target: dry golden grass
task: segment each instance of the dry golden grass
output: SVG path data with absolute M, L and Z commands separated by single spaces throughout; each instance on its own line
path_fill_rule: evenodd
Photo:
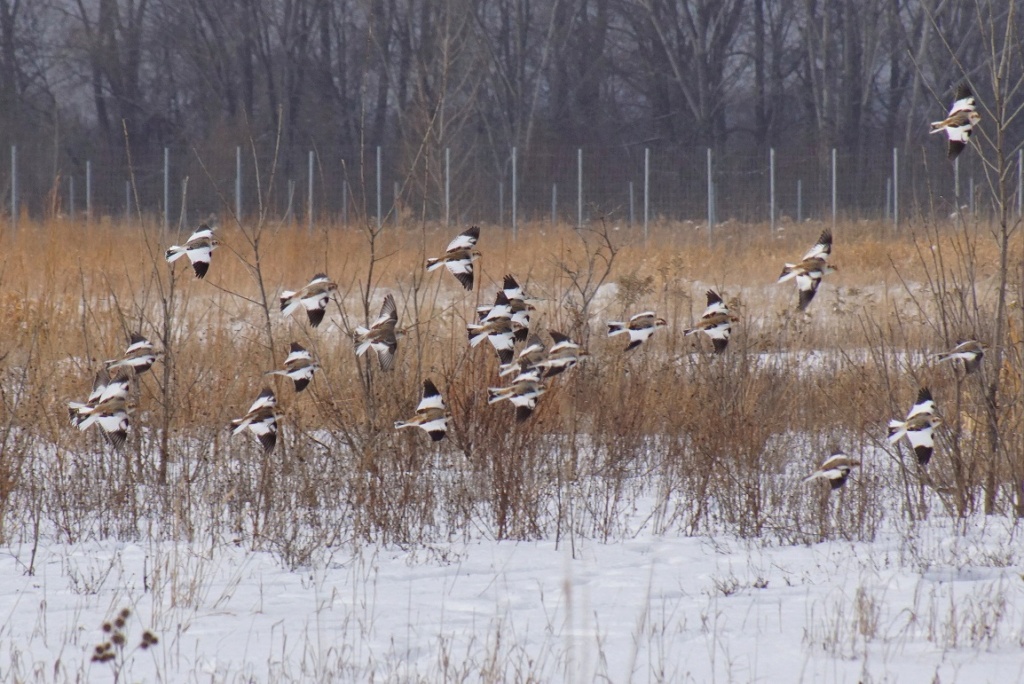
M 424 273 L 423 259 L 441 253 L 459 227 L 387 227 L 374 241 L 359 227 L 320 226 L 316 230 L 268 225 L 260 234 L 258 272 L 249 227 L 223 226 L 206 281 L 195 280 L 185 258 L 171 268 L 162 257 L 167 245 L 187 239 L 189 229 L 167 236 L 151 226 L 54 221 L 0 233 L 0 366 L 9 439 L 0 450 L 0 505 L 19 500 L 71 537 L 99 524 L 124 524 L 101 503 L 118 500 L 138 515 L 157 515 L 138 493 L 138 485 L 168 486 L 158 508 L 166 520 L 192 530 L 203 507 L 227 507 L 210 522 L 288 547 L 288 558 L 301 563 L 301 531 L 285 511 L 306 510 L 305 523 L 326 531 L 308 545 L 329 543 L 331 525 L 346 519 L 345 534 L 408 543 L 482 523 L 496 536 L 531 537 L 570 523 L 583 533 L 608 535 L 628 498 L 653 480 L 667 519 L 694 532 L 723 521 L 748 536 L 773 532 L 789 540 L 824 534 L 817 502 L 809 509 L 798 480 L 835 444 L 862 454 L 888 453 L 904 483 L 906 509 L 924 506 L 918 484 L 947 492 L 950 510 L 974 507 L 985 470 L 984 401 L 980 387 L 926 357 L 959 335 L 986 335 L 998 252 L 985 227 L 923 227 L 894 236 L 889 225 L 862 223 L 837 225 L 833 260 L 841 270 L 827 277 L 807 317 L 796 313 L 794 284 L 774 284 L 783 263 L 800 259 L 825 226 L 784 224 L 774 237 L 765 226 L 723 225 L 712 236 L 693 224 L 655 225 L 645 245 L 641 232 L 609 225 L 593 232 L 526 224 L 514 242 L 510 231 L 484 225 L 476 291 L 467 294 L 447 272 Z M 466 343 L 465 325 L 492 296 L 505 273 L 513 273 L 540 302 L 534 318 L 537 329 L 559 329 L 586 343 L 593 357 L 552 383 L 531 421 L 517 426 L 507 405 L 488 406 L 486 387 L 498 385 L 495 356 L 486 343 L 473 351 Z M 65 402 L 84 398 L 103 360 L 118 357 L 131 331 L 140 331 L 168 350 L 167 359 L 142 378 L 128 449 L 115 457 L 100 438 L 67 426 Z M 922 384 L 930 385 L 943 406 L 957 405 L 956 421 L 928 473 L 921 473 L 884 442 L 886 419 L 903 415 Z M 393 373 L 379 373 L 373 360 L 356 360 L 349 332 L 375 317 L 386 291 L 395 293 L 406 334 Z M 276 389 L 284 412 L 281 446 L 268 460 L 247 435 L 231 438 L 224 429 L 268 383 Z M 282 318 L 276 298 L 281 289 L 296 289 L 321 270 L 340 283 L 340 298 L 319 330 L 310 330 L 301 315 Z M 453 411 L 449 440 L 435 448 L 417 431 L 395 432 L 390 425 L 415 409 L 422 377 L 435 378 Z M 717 288 L 741 317 L 727 355 L 709 355 L 707 340 L 681 336 L 702 311 L 707 287 Z M 654 308 L 670 323 L 638 351 L 623 355 L 621 338 L 607 339 L 603 322 Z M 288 380 L 263 374 L 280 363 L 293 339 L 313 350 L 323 366 L 307 393 L 295 395 Z M 841 534 L 869 537 L 879 520 L 868 474 L 849 486 L 860 523 L 842 528 Z M 957 254 L 968 242 L 979 308 L 964 315 L 947 315 L 948 297 L 965 286 Z M 1020 352 L 1003 369 L 1016 402 L 1005 424 L 1020 412 Z M 263 308 L 257 275 L 263 278 L 268 310 Z M 1018 298 L 1011 303 L 1012 321 L 1020 321 Z M 1021 443 L 1015 427 L 1004 444 Z M 37 464 L 57 462 L 41 477 Z M 999 477 L 1016 477 L 1008 464 Z

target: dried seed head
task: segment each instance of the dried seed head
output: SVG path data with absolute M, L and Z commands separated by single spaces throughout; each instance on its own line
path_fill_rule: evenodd
M 126 642 L 125 636 L 122 633 L 118 632 L 112 635 L 111 640 L 113 644 L 119 647 L 123 647 Z
M 123 619 L 127 619 L 131 614 L 131 610 L 127 607 L 122 609 L 120 613 L 120 617 Z
M 118 617 L 114 622 L 114 626 L 119 630 L 123 629 L 124 625 L 126 624 L 124 619 L 120 617 Z
M 102 626 L 102 631 L 106 633 L 108 633 L 112 631 L 112 626 L 110 622 L 104 622 Z

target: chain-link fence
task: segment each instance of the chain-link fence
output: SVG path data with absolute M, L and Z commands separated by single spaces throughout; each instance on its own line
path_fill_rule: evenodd
M 702 148 L 627 146 L 611 148 L 568 148 L 538 152 L 516 150 L 469 154 L 444 147 L 410 162 L 394 151 L 372 147 L 359 159 L 325 159 L 314 152 L 275 162 L 272 150 L 235 148 L 206 154 L 168 149 L 132 158 L 129 175 L 122 160 L 85 160 L 71 164 L 51 179 L 46 176 L 45 159 L 26 150 L 11 148 L 11 165 L 0 172 L 9 219 L 14 208 L 21 216 L 134 217 L 140 213 L 170 225 L 188 225 L 212 213 L 223 216 L 237 211 L 247 221 L 264 211 L 270 216 L 303 223 L 326 221 L 334 223 L 419 220 L 495 224 L 514 228 L 526 222 L 586 223 L 599 218 L 636 226 L 666 221 L 769 223 L 786 220 L 898 220 L 951 214 L 957 204 L 973 212 L 992 208 L 987 180 L 976 150 L 968 148 L 954 165 L 946 159 L 943 142 L 934 138 L 926 145 L 855 155 L 829 149 L 787 148 L 733 151 L 720 154 Z M 1013 181 L 1015 209 L 1020 209 L 1020 155 Z

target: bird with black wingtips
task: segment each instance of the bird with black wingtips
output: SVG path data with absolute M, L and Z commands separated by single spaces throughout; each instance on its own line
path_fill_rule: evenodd
M 933 430 L 942 423 L 941 419 L 936 413 L 937 408 L 929 388 L 924 387 L 919 390 L 917 400 L 904 421 L 890 420 L 888 427 L 888 436 L 889 442 L 894 444 L 905 436 L 913 448 L 919 464 L 923 466 L 927 465 L 934 453 L 934 443 Z
M 938 353 L 934 356 L 939 362 L 946 361 L 962 361 L 966 375 L 976 372 L 980 367 L 984 356 L 985 348 L 980 342 L 971 339 L 961 341 L 950 351 Z
M 385 298 L 379 315 L 369 328 L 358 326 L 355 331 L 356 349 L 357 356 L 362 356 L 368 349 L 373 349 L 376 353 L 381 371 L 387 371 L 392 368 L 400 334 L 396 328 L 398 320 L 397 307 L 393 295 L 389 293 Z
M 308 385 L 312 379 L 315 371 L 319 369 L 319 365 L 314 360 L 310 352 L 300 344 L 292 341 L 288 355 L 284 360 L 282 369 L 269 371 L 264 375 L 279 375 L 287 377 L 293 381 L 295 392 L 302 392 Z
M 323 273 L 316 273 L 310 282 L 298 291 L 285 290 L 281 292 L 280 299 L 281 311 L 284 316 L 290 315 L 301 306 L 305 309 L 310 325 L 315 328 L 319 326 L 323 319 L 332 294 L 338 290 L 338 286 Z
M 278 415 L 277 402 L 273 389 L 265 388 L 261 392 L 251 406 L 245 416 L 233 420 L 230 429 L 234 436 L 247 429 L 257 438 L 261 445 L 265 454 L 269 455 L 276 447 L 278 432 Z
M 423 391 L 421 400 L 418 405 L 413 417 L 405 421 L 396 421 L 394 425 L 395 429 L 401 429 L 413 427 L 417 427 L 423 430 L 431 437 L 432 441 L 439 441 L 446 436 L 448 415 L 443 397 L 431 379 L 425 379 L 423 383 Z
M 475 348 L 486 338 L 494 348 L 502 365 L 511 363 L 514 357 L 515 333 L 512 322 L 510 318 L 498 318 L 496 319 L 488 320 L 480 324 L 467 324 L 467 332 L 470 345 Z
M 195 231 L 183 245 L 174 245 L 166 250 L 165 257 L 168 263 L 172 263 L 182 256 L 188 256 L 194 271 L 196 278 L 203 279 L 207 273 L 212 259 L 212 251 L 218 247 L 219 243 L 214 237 L 212 229 L 205 222 Z
M 715 353 L 720 354 L 726 350 L 731 334 L 732 324 L 738 322 L 738 317 L 732 315 L 720 295 L 710 288 L 706 293 L 707 306 L 700 319 L 693 328 L 685 329 L 683 334 L 687 336 L 703 332 L 712 340 Z
M 515 332 L 517 342 L 522 342 L 527 339 L 530 326 L 530 313 L 535 310 L 534 300 L 529 297 L 513 275 L 505 274 L 503 281 L 503 287 L 502 291 L 509 303 L 510 314 Z
M 499 369 L 499 377 L 504 377 L 529 371 L 540 366 L 547 356 L 547 348 L 538 335 L 532 335 L 525 346 L 521 349 L 514 362 L 507 364 L 503 364 Z
M 83 431 L 95 424 L 100 426 L 105 438 L 116 448 L 120 449 L 126 442 L 129 425 L 128 417 L 131 410 L 128 405 L 128 393 L 132 371 L 128 368 L 122 367 L 113 372 L 105 368 L 99 371 L 94 380 L 92 392 L 86 402 L 68 402 L 69 417 L 72 424 Z
M 633 315 L 628 322 L 620 322 L 616 321 L 608 322 L 608 337 L 625 333 L 629 335 L 630 342 L 624 350 L 627 352 L 639 346 L 648 340 L 659 327 L 668 325 L 665 319 L 657 317 L 656 312 L 648 311 Z
M 504 400 L 510 401 L 516 408 L 516 421 L 520 423 L 525 421 L 533 414 L 540 396 L 544 394 L 546 389 L 540 377 L 539 368 L 518 375 L 507 387 L 488 388 L 488 403 L 492 404 Z
M 432 271 L 444 266 L 456 277 L 466 290 L 472 290 L 474 282 L 473 262 L 477 260 L 482 254 L 474 248 L 479 238 L 480 230 L 479 226 L 473 226 L 455 237 L 449 244 L 444 255 L 436 258 L 428 258 L 426 262 L 426 271 Z
M 930 134 L 945 132 L 948 140 L 947 158 L 954 161 L 968 143 L 974 128 L 981 121 L 981 117 L 976 110 L 976 103 L 973 93 L 968 85 L 962 82 L 958 85 L 954 98 L 954 102 L 947 116 L 944 120 L 931 123 Z
M 852 469 L 861 465 L 859 460 L 851 458 L 841 451 L 835 451 L 810 475 L 803 480 L 807 482 L 822 479 L 827 480 L 833 490 L 841 488 L 847 481 Z
M 547 352 L 546 358 L 540 362 L 537 366 L 545 369 L 544 378 L 550 378 L 576 366 L 581 359 L 589 354 L 567 336 L 557 331 L 548 331 L 553 343 Z
M 824 275 L 831 273 L 839 269 L 827 262 L 831 253 L 833 240 L 831 230 L 825 229 L 821 234 L 816 244 L 806 253 L 801 261 L 796 264 L 786 263 L 782 272 L 777 282 L 781 283 L 795 278 L 799 292 L 798 311 L 805 311 L 813 299 Z
M 128 396 L 132 371 L 127 368 L 112 369 L 108 368 L 102 368 L 95 374 L 91 392 L 85 402 L 68 402 L 69 417 L 72 425 L 79 426 L 84 419 L 102 402 L 115 398 L 124 398 Z
M 129 344 L 121 358 L 106 361 L 107 369 L 128 368 L 137 376 L 142 374 L 149 370 L 155 362 L 163 353 L 154 349 L 154 345 L 146 338 L 139 333 L 131 333 Z

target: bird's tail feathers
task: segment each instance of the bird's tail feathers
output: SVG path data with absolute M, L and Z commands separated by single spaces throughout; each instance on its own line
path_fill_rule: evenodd
M 796 273 L 794 270 L 795 264 L 786 263 L 782 272 L 779 277 L 777 282 L 781 283 L 791 279 L 795 277 Z
M 284 315 L 289 315 L 297 309 L 301 302 L 302 301 L 295 297 L 296 292 L 286 290 L 282 292 L 280 296 L 281 310 Z
M 906 424 L 904 421 L 894 420 L 890 420 L 888 427 L 889 433 L 888 440 L 889 438 L 890 443 L 895 443 L 904 436 L 906 435 Z
M 470 346 L 474 347 L 478 346 L 482 341 L 488 337 L 488 332 L 482 328 L 484 326 L 468 325 L 467 328 Z

